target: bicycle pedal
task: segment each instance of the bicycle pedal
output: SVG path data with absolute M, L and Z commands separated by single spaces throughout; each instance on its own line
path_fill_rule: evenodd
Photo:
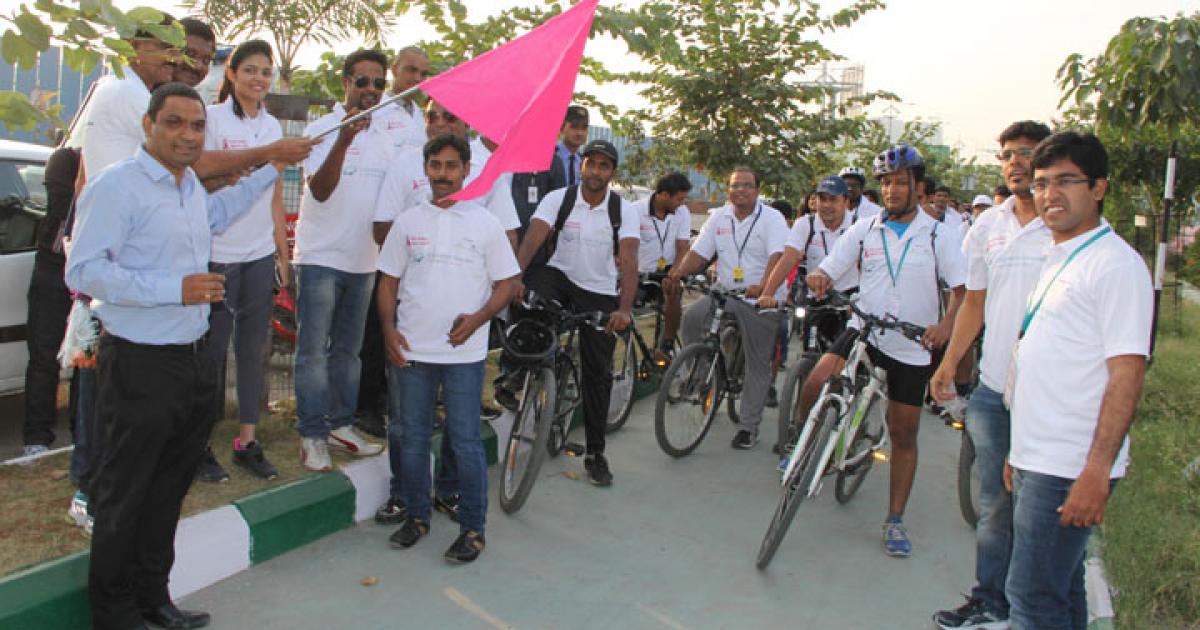
M 577 443 L 569 442 L 564 445 L 564 452 L 570 456 L 575 457 L 583 456 L 586 452 L 586 447 Z

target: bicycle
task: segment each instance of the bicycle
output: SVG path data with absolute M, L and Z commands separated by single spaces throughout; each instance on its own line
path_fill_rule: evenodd
M 745 368 L 739 328 L 735 316 L 726 309 L 727 301 L 743 299 L 744 291 L 709 288 L 701 275 L 687 282 L 686 288 L 699 291 L 713 298 L 714 310 L 709 330 L 703 338 L 684 347 L 668 367 L 659 390 L 655 408 L 655 433 L 660 449 L 677 459 L 692 452 L 705 437 L 722 402 L 727 401 L 727 413 L 735 424 L 739 422 L 736 405 L 742 391 Z
M 664 311 L 661 282 L 667 275 L 660 273 L 640 274 L 639 283 L 641 288 L 649 290 L 657 289 L 658 299 L 651 303 L 641 300 L 634 308 L 649 309 L 655 314 L 653 345 L 648 345 L 634 321 L 625 331 L 618 333 L 617 345 L 613 357 L 613 384 L 611 389 L 609 411 L 606 423 L 606 432 L 611 433 L 621 429 L 629 417 L 634 401 L 634 391 L 637 382 L 651 379 L 654 374 L 666 369 L 668 362 L 656 360 L 654 350 L 659 347 L 664 327 Z M 678 349 L 677 339 L 672 350 Z M 638 360 L 639 350 L 642 356 Z
M 507 514 L 517 512 L 526 501 L 546 456 L 556 457 L 565 450 L 574 457 L 584 453 L 584 446 L 568 441 L 572 418 L 581 401 L 581 368 L 578 356 L 577 329 L 582 324 L 602 330 L 608 315 L 599 311 L 580 313 L 569 312 L 555 302 L 543 299 L 531 290 L 522 304 L 525 314 L 510 325 L 499 338 L 506 356 L 517 362 L 517 379 L 521 384 L 521 397 L 503 453 L 498 496 L 501 507 Z
M 817 496 L 822 488 L 822 477 L 836 472 L 835 495 L 840 504 L 848 502 L 858 490 L 875 461 L 887 461 L 885 449 L 889 441 L 885 419 L 877 411 L 877 406 L 886 401 L 886 373 L 872 362 L 866 350 L 868 340 L 875 334 L 882 335 L 891 329 L 919 343 L 925 327 L 897 320 L 894 316 L 878 317 L 858 309 L 856 300 L 830 290 L 830 304 L 848 306 L 861 321 L 861 331 L 851 350 L 844 369 L 825 383 L 797 439 L 780 466 L 782 494 L 759 550 L 756 565 L 762 571 L 769 564 L 801 503 L 805 498 Z
M 802 356 L 786 370 L 780 396 L 777 441 L 773 448 L 774 453 L 781 455 L 786 445 L 795 441 L 797 428 L 793 421 L 799 406 L 803 386 L 820 357 L 831 347 L 835 340 L 823 334 L 821 324 L 825 318 L 837 318 L 841 320 L 839 328 L 843 328 L 846 320 L 845 309 L 825 303 L 812 303 L 808 300 L 806 287 L 798 283 L 802 290 L 793 297 L 792 303 L 796 306 L 792 309 L 793 325 L 800 331 L 793 334 L 799 336 L 802 346 Z

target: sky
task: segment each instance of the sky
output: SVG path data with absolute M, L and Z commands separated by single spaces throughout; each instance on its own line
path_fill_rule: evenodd
M 865 89 L 891 91 L 902 100 L 885 113 L 907 120 L 918 118 L 942 123 L 944 143 L 961 148 L 966 155 L 985 155 L 994 149 L 997 135 L 1012 121 L 1027 119 L 1049 120 L 1057 115 L 1061 93 L 1054 80 L 1057 69 L 1069 54 L 1098 55 L 1127 19 L 1138 16 L 1155 16 L 1197 11 L 1197 0 L 1006 0 L 1002 2 L 974 0 L 886 0 L 887 8 L 869 13 L 851 27 L 822 37 L 821 42 L 850 62 L 864 65 Z M 416 12 L 405 16 L 385 43 L 394 49 L 435 35 Z M 603 61 L 612 60 L 617 69 L 627 69 L 631 63 L 622 46 L 614 41 L 592 40 L 585 52 Z M 512 6 L 536 4 L 540 0 L 464 0 L 473 21 Z M 640 103 L 634 90 L 626 86 L 605 86 L 597 89 L 583 77 L 578 85 L 617 105 Z M 148 3 L 180 15 L 184 13 L 175 2 L 115 0 L 122 9 Z M 313 45 L 302 51 L 297 60 L 301 67 L 316 66 L 323 48 Z M 353 50 L 357 45 L 349 41 L 333 47 L 341 54 Z M 822 3 L 830 11 L 849 4 L 844 0 Z M 884 115 L 885 105 L 869 110 L 873 115 Z M 17 5 L 16 0 L 0 0 L 0 6 Z M 617 4 L 619 0 L 601 0 L 604 5 Z M 636 4 L 636 0 L 622 0 L 625 5 Z

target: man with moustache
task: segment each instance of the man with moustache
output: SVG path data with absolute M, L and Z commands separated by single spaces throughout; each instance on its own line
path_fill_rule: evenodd
M 1008 454 L 1011 425 L 1009 411 L 1001 399 L 1009 364 L 1027 299 L 1038 279 L 1050 242 L 1050 232 L 1039 216 L 1033 199 L 1031 157 L 1037 144 L 1052 133 L 1046 125 L 1033 121 L 1016 121 L 999 135 L 999 153 L 1005 182 L 1015 194 L 1000 205 L 983 212 L 969 232 L 963 247 L 967 262 L 966 291 L 945 356 L 931 379 L 931 393 L 939 402 L 970 395 L 965 424 L 975 448 L 975 473 L 980 481 L 975 570 L 976 582 L 966 603 L 956 609 L 938 611 L 933 621 L 943 629 L 985 629 L 1007 627 L 1009 605 L 1004 593 L 1012 545 L 1012 505 L 1003 481 L 1004 461 Z M 980 331 L 984 331 L 980 382 L 973 392 L 955 381 L 956 367 L 973 347 Z
M 208 272 L 211 234 L 225 228 L 275 182 L 284 163 L 261 169 L 235 186 L 209 197 L 192 168 L 202 151 L 206 118 L 203 101 L 191 87 L 172 82 L 155 90 L 142 121 L 146 142 L 130 157 L 93 176 L 79 198 L 76 237 L 67 261 L 66 278 L 70 288 L 92 296 L 91 308 L 104 327 L 98 354 L 98 413 L 107 438 L 92 485 L 91 506 L 95 519 L 89 570 L 89 592 L 94 628 L 144 628 L 146 622 L 175 629 L 207 626 L 209 614 L 179 611 L 170 600 L 167 582 L 173 560 L 174 535 L 184 496 L 191 482 L 213 419 L 209 408 L 216 393 L 216 372 L 204 353 L 209 305 L 224 299 L 223 277 Z
M 427 141 L 423 111 L 414 99 L 414 95 L 409 95 L 394 103 L 375 115 L 385 118 L 385 129 L 392 135 L 398 151 L 407 148 L 421 149 Z M 416 86 L 430 75 L 428 54 L 418 46 L 408 46 L 398 51 L 390 69 L 393 77 L 391 93 L 400 94 Z
M 172 80 L 194 88 L 204 81 L 207 76 L 215 54 L 216 40 L 215 34 L 209 25 L 198 19 L 190 17 L 179 20 L 185 34 L 185 47 L 181 52 L 180 59 L 175 63 Z
M 396 147 L 381 118 L 366 117 L 325 136 L 305 163 L 308 185 L 303 196 L 296 231 L 297 295 L 297 336 L 295 364 L 295 384 L 302 464 L 311 471 L 332 469 L 327 446 L 339 447 L 357 456 L 378 454 L 382 448 L 365 440 L 352 425 L 358 395 L 361 347 L 374 280 L 378 247 L 373 238 L 371 220 L 387 164 L 391 161 Z M 331 113 L 310 124 L 304 134 L 312 138 L 380 102 L 386 83 L 387 57 L 378 50 L 359 49 L 346 57 L 341 78 L 347 97 Z
M 863 195 L 867 177 L 865 173 L 861 168 L 854 166 L 847 166 L 841 170 L 839 175 L 846 183 L 849 191 L 848 198 L 849 202 L 847 209 L 850 215 L 850 222 L 853 223 L 860 219 L 872 217 L 882 212 L 882 208 Z

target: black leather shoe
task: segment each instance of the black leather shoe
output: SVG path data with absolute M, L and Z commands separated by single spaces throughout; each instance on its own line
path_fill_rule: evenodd
M 158 627 L 170 629 L 190 629 L 206 627 L 210 622 L 210 615 L 206 612 L 188 611 L 180 610 L 172 603 L 168 603 L 151 610 L 142 610 L 142 616 L 145 621 Z

